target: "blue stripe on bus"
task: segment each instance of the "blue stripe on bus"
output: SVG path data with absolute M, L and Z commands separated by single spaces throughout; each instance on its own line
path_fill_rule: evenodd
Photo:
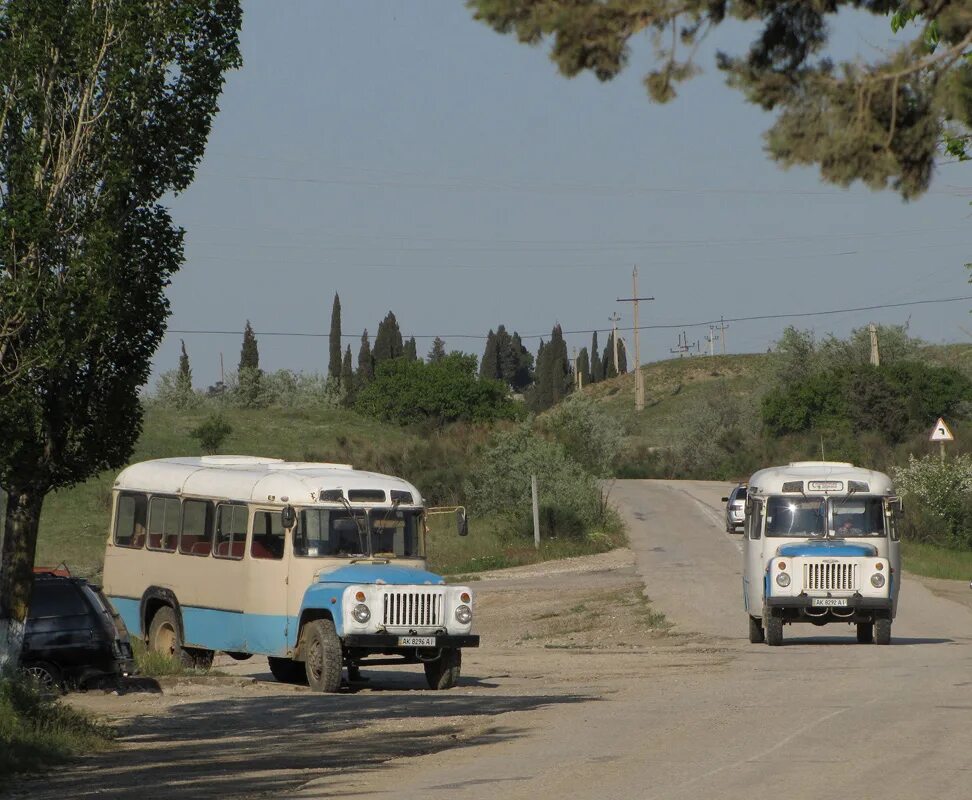
M 873 545 L 858 543 L 805 542 L 781 545 L 777 550 L 777 555 L 791 557 L 873 557 L 877 555 L 877 548 Z

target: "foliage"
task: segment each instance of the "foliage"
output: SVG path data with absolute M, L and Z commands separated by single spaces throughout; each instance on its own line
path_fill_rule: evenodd
M 583 346 L 578 354 L 577 363 L 577 369 L 580 379 L 581 385 L 585 386 L 591 383 L 591 377 L 590 360 L 587 348 Z
M 213 454 L 218 451 L 226 439 L 232 432 L 232 427 L 220 412 L 216 412 L 207 417 L 202 423 L 190 432 L 191 437 L 198 440 L 204 453 Z
M 598 340 L 597 331 L 595 330 L 592 336 L 592 342 L 590 351 L 591 367 L 591 382 L 596 383 L 605 379 L 604 363 L 601 357 L 598 345 Z
M 172 408 L 187 409 L 196 407 L 199 403 L 201 398 L 192 390 L 191 386 L 187 387 L 178 370 L 171 370 L 161 374 L 157 382 L 155 393 L 151 400 Z
M 538 419 L 536 424 L 537 430 L 548 435 L 562 445 L 568 457 L 596 477 L 607 477 L 613 474 L 617 460 L 623 448 L 624 435 L 616 421 L 604 412 L 600 405 L 586 394 L 573 394 Z
M 41 771 L 80 755 L 107 748 L 115 735 L 111 728 L 94 721 L 85 714 L 40 691 L 31 680 L 18 676 L 13 678 L 0 677 L 0 779 L 22 772 Z
M 239 363 L 238 371 L 249 370 L 259 371 L 259 360 L 258 343 L 249 319 L 245 325 Z
M 913 539 L 929 541 L 946 546 L 972 548 L 972 455 L 964 454 L 942 461 L 939 457 L 930 455 L 920 458 L 910 456 L 906 467 L 894 468 L 892 473 L 898 493 L 904 498 L 907 512 L 905 532 Z
M 372 353 L 372 357 L 376 367 L 381 362 L 400 357 L 404 354 L 404 349 L 401 331 L 394 313 L 391 310 L 379 324 Z
M 357 363 L 357 377 L 359 385 L 364 386 L 368 384 L 374 377 L 374 360 L 369 341 L 368 331 L 365 329 L 362 334 Z
M 352 355 L 350 345 L 348 345 L 345 352 L 342 364 L 340 379 L 340 387 L 342 396 L 348 401 L 352 398 L 354 390 L 354 375 L 352 363 Z
M 403 356 L 406 360 L 413 361 L 417 360 L 418 357 L 417 352 L 417 344 L 414 337 L 411 337 L 403 343 Z
M 492 330 L 488 333 L 484 352 L 480 365 L 480 376 L 486 378 L 502 380 L 515 392 L 521 392 L 529 386 L 533 379 L 533 357 L 523 345 L 517 332 L 510 335 L 501 323 L 494 334 Z
M 0 84 L 4 111 L 0 116 L 0 381 L 0 483 L 9 493 L 0 582 L 0 619 L 24 619 L 41 505 L 48 491 L 73 485 L 100 470 L 122 466 L 130 454 L 143 420 L 138 391 L 148 378 L 151 357 L 162 338 L 169 307 L 164 290 L 183 259 L 183 235 L 159 200 L 187 188 L 202 156 L 226 70 L 239 65 L 240 7 L 234 0 L 185 0 L 162 3 L 47 2 L 43 0 L 11 0 L 0 6 Z
M 570 393 L 573 387 L 573 376 L 561 327 L 558 322 L 552 330 L 550 342 L 542 346 L 538 353 L 535 378 L 535 382 L 527 398 L 527 401 L 532 411 L 541 411 L 551 407 L 560 401 Z
M 337 382 L 341 379 L 342 363 L 341 330 L 341 306 L 339 296 L 335 293 L 332 308 L 329 338 L 329 354 L 328 375 L 333 381 Z
M 505 386 L 500 382 L 476 377 L 476 356 L 459 353 L 451 353 L 438 362 L 428 363 L 397 358 L 380 363 L 374 380 L 360 391 L 355 402 L 357 410 L 376 418 L 401 424 L 431 422 L 438 425 L 459 420 L 481 422 L 515 418 L 516 409 Z
M 465 487 L 469 505 L 477 514 L 499 514 L 506 518 L 511 529 L 521 535 L 532 535 L 531 475 L 537 475 L 538 482 L 541 532 L 542 537 L 595 537 L 600 529 L 614 525 L 613 513 L 609 508 L 593 475 L 569 456 L 563 444 L 536 435 L 527 424 L 514 430 L 498 434 L 493 442 L 482 454 Z
M 733 18 L 761 26 L 747 53 L 739 56 L 718 52 L 717 65 L 727 76 L 728 84 L 775 117 L 766 137 L 768 153 L 784 166 L 817 164 L 825 180 L 845 186 L 858 179 L 875 189 L 891 187 L 909 199 L 927 190 L 940 149 L 964 158 L 972 116 L 972 18 L 966 4 L 918 0 L 900 4 L 882 0 L 834 0 L 830 2 L 757 3 L 750 0 L 688 0 L 678 3 L 661 0 L 592 3 L 560 0 L 466 0 L 477 18 L 501 33 L 514 33 L 522 43 L 537 44 L 552 37 L 550 56 L 566 77 L 590 70 L 602 82 L 618 76 L 630 59 L 630 41 L 647 31 L 654 33 L 655 64 L 643 81 L 652 100 L 664 103 L 675 97 L 677 85 L 699 72 L 693 58 L 701 39 Z M 876 49 L 872 61 L 835 61 L 825 53 L 831 31 L 845 24 L 837 12 L 854 7 L 884 17 L 898 5 L 890 23 L 895 30 L 915 29 L 909 40 L 894 50 Z
M 441 360 L 446 356 L 445 343 L 440 337 L 436 336 L 433 343 L 427 358 L 428 362 L 436 362 Z

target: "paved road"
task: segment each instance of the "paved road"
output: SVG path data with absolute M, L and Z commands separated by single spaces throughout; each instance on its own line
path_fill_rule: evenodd
M 708 669 L 680 668 L 676 660 L 665 669 L 633 667 L 627 679 L 605 678 L 600 701 L 552 706 L 512 717 L 518 735 L 388 763 L 375 772 L 310 781 L 298 794 L 305 797 L 518 799 L 743 798 L 777 795 L 792 800 L 826 797 L 899 799 L 972 797 L 972 608 L 933 594 L 915 580 L 904 580 L 892 647 L 856 645 L 852 628 L 786 627 L 783 648 L 748 644 L 741 598 L 739 536 L 723 533 L 720 498 L 728 486 L 703 482 L 622 481 L 615 485 L 612 494 L 630 527 L 632 545 L 648 595 L 688 639 L 687 647 L 715 654 Z

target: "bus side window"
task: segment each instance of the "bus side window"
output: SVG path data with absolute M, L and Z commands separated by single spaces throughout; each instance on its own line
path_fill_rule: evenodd
M 221 504 L 217 507 L 216 514 L 214 556 L 222 558 L 239 559 L 243 557 L 247 530 L 247 510 L 246 506 L 228 504 Z
M 143 494 L 123 494 L 118 497 L 117 514 L 114 535 L 114 543 L 119 546 L 140 549 L 145 545 L 146 535 L 147 497 Z
M 149 502 L 148 541 L 148 548 L 172 553 L 175 549 L 179 534 L 181 511 L 181 504 L 178 498 L 166 497 L 152 497 Z
M 258 511 L 254 514 L 253 533 L 250 554 L 252 558 L 261 559 L 283 559 L 285 536 L 282 524 L 281 512 Z
M 186 554 L 208 556 L 212 549 L 213 513 L 212 503 L 200 500 L 185 500 L 182 507 L 182 528 L 180 538 L 180 552 Z
M 762 516 L 762 502 L 752 499 L 750 511 L 746 519 L 748 539 L 755 540 L 761 538 Z

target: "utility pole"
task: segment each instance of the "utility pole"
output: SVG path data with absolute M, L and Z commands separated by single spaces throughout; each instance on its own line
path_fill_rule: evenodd
M 687 342 L 687 337 L 684 331 L 678 334 L 678 343 L 674 348 L 670 348 L 670 353 L 678 353 L 680 358 L 690 351 L 690 347 Z
M 223 354 L 224 353 L 220 352 L 220 385 L 225 386 L 224 364 L 223 361 Z
M 618 302 L 633 302 L 635 348 L 635 411 L 640 411 L 644 409 L 644 388 L 641 368 L 640 353 L 639 308 L 639 301 L 653 301 L 655 297 L 638 297 L 638 270 L 636 265 L 632 272 L 633 286 L 633 294 L 631 298 L 618 298 Z
M 618 348 L 617 323 L 621 318 L 615 310 L 609 318 L 612 323 L 612 343 L 613 351 L 612 360 L 614 370 L 616 376 L 618 373 Z
M 729 325 L 725 323 L 723 318 L 720 316 L 720 324 L 714 327 L 720 331 L 721 351 L 722 355 L 726 355 L 726 340 L 725 331 L 728 329 Z
M 709 355 L 714 357 L 714 342 L 721 338 L 720 335 L 715 333 L 716 329 L 717 329 L 715 325 L 711 324 L 709 326 L 709 335 L 705 338 L 709 346 Z
M 880 362 L 879 347 L 877 333 L 877 328 L 875 323 L 869 323 L 868 327 L 870 336 L 870 364 L 874 366 L 880 366 Z
M 578 354 L 576 346 L 573 349 L 573 365 L 575 380 L 575 389 L 579 389 L 582 388 L 582 379 L 578 367 Z

